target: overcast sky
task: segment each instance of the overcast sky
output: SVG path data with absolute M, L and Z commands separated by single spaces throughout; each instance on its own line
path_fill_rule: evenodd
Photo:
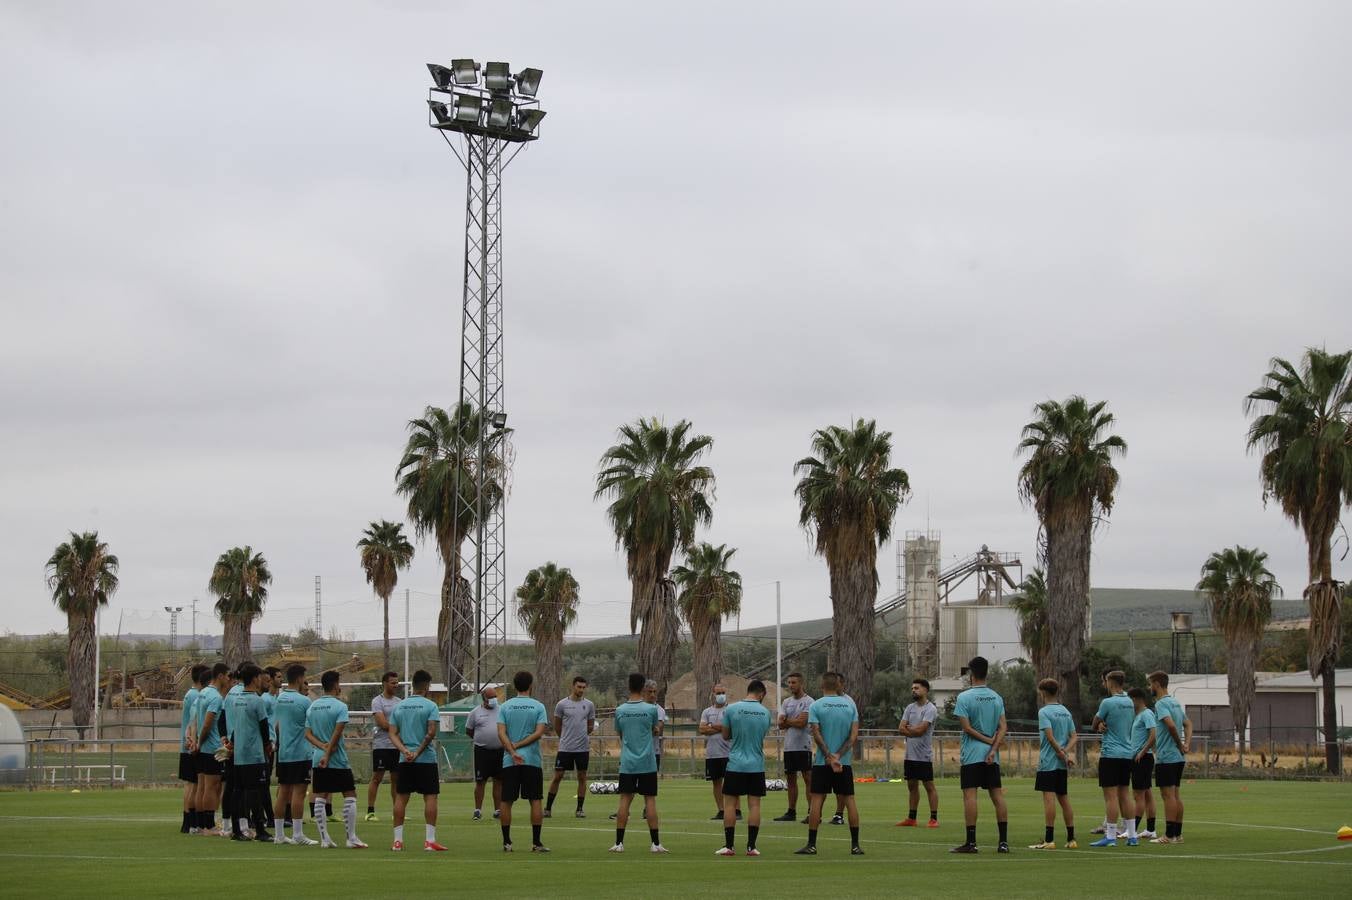
M 1094 585 L 1190 588 L 1207 553 L 1237 542 L 1269 550 L 1287 593 L 1300 596 L 1305 552 L 1297 531 L 1262 503 L 1241 404 L 1275 354 L 1296 358 L 1307 344 L 1352 347 L 1352 98 L 1352 7 L 1345 3 L 458 3 L 0 3 L 0 297 L 0 587 L 4 629 L 27 632 L 65 627 L 44 588 L 43 563 L 69 530 L 97 529 L 120 557 L 122 585 L 103 630 L 168 630 L 162 607 L 201 598 L 216 555 L 244 542 L 267 555 L 276 577 L 262 631 L 293 629 L 312 616 L 314 575 L 323 575 L 326 624 L 375 638 L 379 621 L 353 547 L 367 521 L 402 516 L 392 481 L 408 418 L 457 392 L 464 175 L 439 136 L 426 127 L 426 62 L 468 55 L 542 68 L 543 137 L 510 166 L 505 193 L 507 395 L 517 454 L 508 515 L 510 582 L 547 559 L 571 567 L 583 587 L 580 635 L 627 631 L 628 584 L 593 488 L 597 460 L 622 422 L 653 413 L 712 435 L 718 498 L 708 540 L 734 545 L 747 588 L 743 625 L 773 622 L 773 580 L 782 580 L 786 620 L 827 614 L 825 568 L 798 527 L 792 467 L 817 427 L 875 416 L 915 489 L 894 530 L 939 529 L 946 558 L 986 545 L 1034 555 L 1037 523 L 1017 498 L 1015 443 L 1035 401 L 1077 393 L 1108 401 L 1129 444 L 1116 510 L 1094 545 Z M 414 588 L 413 633 L 432 633 L 440 569 L 429 543 L 400 585 Z M 895 586 L 895 555 L 882 550 L 883 591 Z M 220 629 L 202 606 L 198 630 Z

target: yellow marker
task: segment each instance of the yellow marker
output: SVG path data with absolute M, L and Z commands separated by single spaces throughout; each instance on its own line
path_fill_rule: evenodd
M 1337 831 L 1337 840 L 1347 840 L 1352 841 L 1352 826 L 1343 826 Z

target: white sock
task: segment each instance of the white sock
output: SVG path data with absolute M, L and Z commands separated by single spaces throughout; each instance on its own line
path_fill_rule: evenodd
M 1133 839 L 1138 838 L 1136 826 L 1136 821 L 1134 817 L 1126 817 L 1125 821 L 1126 825 L 1126 834 L 1129 839 Z
M 425 827 L 425 840 L 428 842 L 435 842 L 436 838 L 436 826 L 428 823 Z
M 1105 837 L 1112 839 L 1116 839 L 1118 832 L 1118 827 L 1115 822 L 1106 824 L 1105 829 Z
M 394 840 L 401 843 L 403 840 L 404 825 L 397 825 L 393 827 L 394 835 Z
M 327 828 L 327 816 L 326 812 L 325 801 L 316 799 L 314 803 L 313 810 L 314 817 L 316 821 L 321 840 L 327 842 L 330 840 Z
M 299 816 L 292 819 L 292 835 L 293 839 L 303 837 L 303 818 Z
M 342 818 L 344 822 L 347 838 L 350 842 L 357 838 L 356 830 L 357 814 L 357 801 L 355 797 L 344 798 L 342 809 Z

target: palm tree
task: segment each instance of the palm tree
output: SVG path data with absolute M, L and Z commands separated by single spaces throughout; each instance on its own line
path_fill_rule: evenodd
M 390 670 L 389 620 L 389 600 L 397 584 L 399 570 L 408 569 L 414 554 L 414 549 L 403 533 L 402 524 L 381 520 L 372 523 L 367 527 L 357 545 L 360 551 L 360 560 L 366 579 L 382 602 L 383 614 L 383 661 L 384 671 Z
M 1021 643 L 1028 650 L 1038 680 L 1053 676 L 1050 636 L 1047 614 L 1047 590 L 1044 570 L 1036 567 L 1019 586 L 1021 593 L 1011 599 L 1009 604 L 1018 617 L 1018 630 Z
M 1030 453 L 1018 475 L 1019 491 L 1025 502 L 1031 502 L 1041 522 L 1045 543 L 1048 626 L 1053 674 L 1061 681 L 1066 702 L 1077 716 L 1080 712 L 1080 670 L 1089 604 L 1090 566 L 1092 535 L 1097 518 L 1110 515 L 1120 477 L 1112 460 L 1126 454 L 1127 446 L 1123 438 L 1108 433 L 1116 420 L 1103 402 L 1092 404 L 1076 394 L 1063 403 L 1049 400 L 1034 406 L 1035 419 L 1024 426 L 1018 451 Z
M 96 696 L 96 674 L 94 670 L 97 643 L 96 620 L 98 608 L 107 604 L 118 587 L 119 559 L 108 551 L 108 544 L 100 541 L 97 532 L 70 533 L 70 541 L 58 545 L 46 564 L 47 582 L 53 601 L 68 618 L 67 674 L 69 678 L 73 721 L 76 727 L 82 729 L 89 725 Z
M 675 549 L 691 546 L 697 525 L 712 522 L 710 502 L 716 481 L 710 468 L 697 463 L 713 443 L 711 436 L 690 434 L 691 424 L 683 419 L 670 428 L 657 417 L 639 419 L 618 429 L 619 442 L 602 454 L 594 498 L 608 498 L 607 515 L 618 545 L 625 552 L 628 577 L 631 583 L 631 634 L 642 625 L 636 652 L 636 667 L 658 683 L 658 700 L 663 701 L 680 637 L 673 585 L 666 579 Z
M 562 647 L 564 634 L 576 622 L 579 599 L 579 585 L 568 568 L 559 568 L 553 561 L 530 571 L 514 596 L 519 600 L 518 618 L 535 643 L 537 688 L 534 695 L 552 711 L 552 704 L 560 698 L 563 675 Z
M 208 590 L 218 598 L 214 608 L 224 624 L 222 657 L 225 663 L 233 669 L 250 657 L 252 640 L 251 631 L 253 622 L 262 615 L 272 577 L 268 563 L 261 553 L 255 553 L 248 545 L 230 549 L 218 557 L 208 583 Z
M 505 492 L 504 446 L 509 430 L 492 426 L 491 416 L 486 416 L 466 402 L 450 410 L 427 406 L 422 417 L 409 421 L 409 435 L 396 472 L 397 492 L 407 499 L 407 514 L 418 538 L 433 536 L 444 568 L 437 636 L 444 682 L 451 686 L 462 683 L 474 634 L 474 614 L 469 582 L 461 575 L 461 548 L 467 536 L 474 530 L 480 517 L 487 519 L 503 501 Z M 481 442 L 484 447 L 485 488 L 480 509 L 475 508 Z
M 1228 695 L 1238 741 L 1240 766 L 1243 762 L 1246 729 L 1256 689 L 1254 673 L 1256 660 L 1265 630 L 1272 617 L 1272 599 L 1281 595 L 1281 589 L 1272 573 L 1266 567 L 1267 553 L 1238 545 L 1212 554 L 1203 565 L 1196 589 L 1206 599 L 1213 626 L 1220 631 L 1226 643 Z
M 1304 592 L 1310 611 L 1310 641 L 1307 660 L 1312 677 L 1322 677 L 1326 762 L 1329 773 L 1340 772 L 1335 693 L 1335 669 L 1341 641 L 1340 588 L 1332 576 L 1332 538 L 1344 506 L 1352 506 L 1352 351 L 1337 354 L 1310 347 L 1303 358 L 1299 369 L 1283 358 L 1274 358 L 1260 388 L 1246 396 L 1246 413 L 1252 415 L 1247 441 L 1249 449 L 1261 451 L 1260 476 L 1264 499 L 1277 499 L 1284 514 L 1301 529 L 1307 545 L 1308 584 Z
M 702 541 L 688 551 L 685 565 L 672 569 L 672 579 L 679 592 L 677 600 L 681 614 L 691 630 L 696 691 L 695 698 L 708 698 L 714 684 L 722 678 L 721 621 L 740 613 L 742 594 L 742 580 L 739 573 L 729 569 L 729 563 L 736 550 Z
M 846 677 L 850 690 L 862 707 L 870 704 L 875 661 L 874 607 L 878 588 L 877 549 L 890 538 L 893 518 L 910 493 L 908 473 L 898 468 L 889 468 L 893 434 L 878 431 L 874 420 L 858 419 L 851 428 L 832 426 L 814 432 L 812 448 L 814 454 L 795 463 L 794 472 L 801 477 L 794 490 L 800 506 L 800 525 L 815 535 L 815 551 L 827 560 L 833 614 L 831 664 Z

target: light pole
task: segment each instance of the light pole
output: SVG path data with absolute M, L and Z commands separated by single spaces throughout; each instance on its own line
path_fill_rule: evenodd
M 457 412 L 471 413 L 478 426 L 471 429 L 461 420 L 458 436 L 467 465 L 457 466 L 453 515 L 455 522 L 473 517 L 474 526 L 466 535 L 473 567 L 473 681 L 475 693 L 505 665 L 509 602 L 505 563 L 505 506 L 510 452 L 503 386 L 502 172 L 521 149 L 539 138 L 538 128 L 545 115 L 536 98 L 543 71 L 529 67 L 513 73 L 507 62 L 488 62 L 482 67 L 472 59 L 455 59 L 449 66 L 426 64 L 434 83 L 428 94 L 429 126 L 439 131 L 467 173 L 462 301 L 462 333 Z M 459 595 L 459 578 L 454 579 L 451 599 L 451 638 L 443 664 L 449 691 L 461 691 L 470 667 L 457 664 Z M 461 485 L 462 473 L 474 480 L 472 485 Z
M 184 607 L 175 607 L 165 606 L 164 610 L 170 614 L 170 632 L 171 652 L 176 650 L 178 629 L 177 628 L 179 614 L 183 611 Z

